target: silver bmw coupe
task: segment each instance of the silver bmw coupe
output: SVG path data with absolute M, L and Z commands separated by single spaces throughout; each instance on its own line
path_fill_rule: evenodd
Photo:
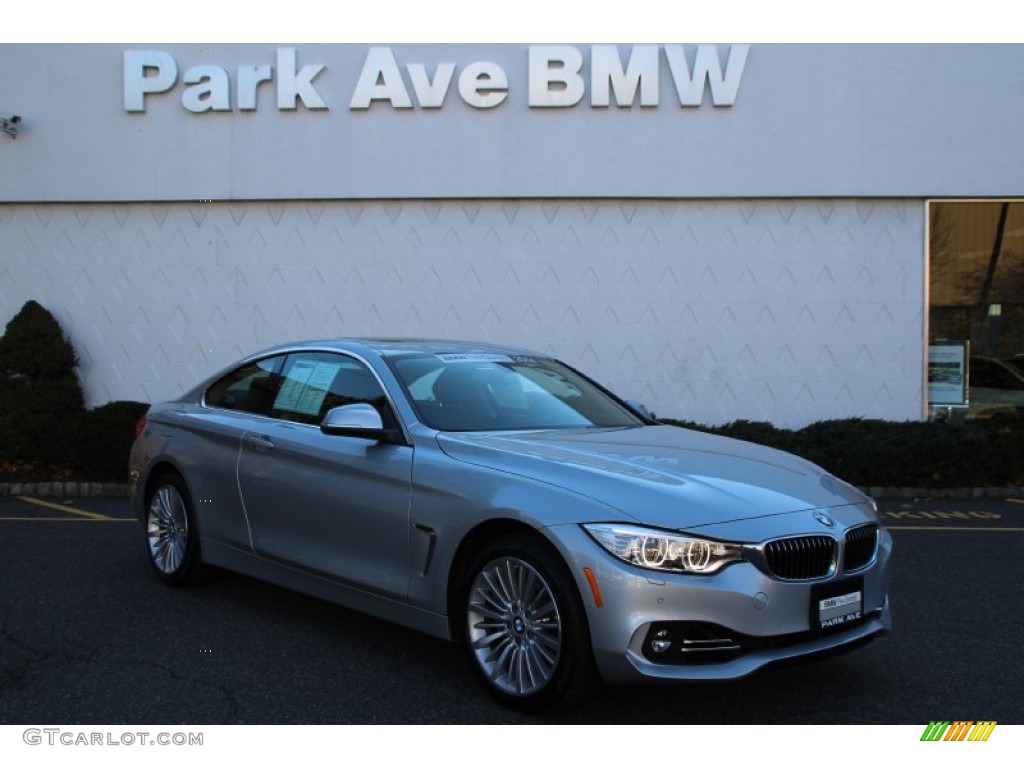
M 765 447 L 660 424 L 575 370 L 542 353 L 477 343 L 380 339 L 312 341 L 282 345 L 245 358 L 173 401 L 151 406 L 130 455 L 133 507 L 144 525 L 147 555 L 157 576 L 173 587 L 200 583 L 215 566 L 259 578 L 463 644 L 481 681 L 501 702 L 521 710 L 542 711 L 577 699 L 595 684 L 735 679 L 769 664 L 852 648 L 889 630 L 890 535 L 881 527 L 871 499 L 806 460 Z

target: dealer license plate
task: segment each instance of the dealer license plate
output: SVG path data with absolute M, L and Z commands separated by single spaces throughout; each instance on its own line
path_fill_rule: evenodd
M 812 626 L 819 630 L 836 629 L 857 621 L 862 618 L 863 604 L 863 589 L 862 580 L 858 580 L 821 585 L 812 592 Z

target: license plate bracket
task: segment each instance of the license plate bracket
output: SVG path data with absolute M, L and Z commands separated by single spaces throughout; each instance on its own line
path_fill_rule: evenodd
M 810 615 L 812 630 L 822 632 L 832 631 L 847 627 L 861 619 L 863 615 L 863 577 L 854 578 L 814 585 L 811 590 Z

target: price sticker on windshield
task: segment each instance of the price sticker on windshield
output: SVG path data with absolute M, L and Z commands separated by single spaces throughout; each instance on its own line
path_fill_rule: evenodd
M 446 363 L 478 363 L 482 362 L 505 363 L 511 363 L 512 361 L 509 355 L 488 353 L 446 353 L 435 355 L 438 359 Z

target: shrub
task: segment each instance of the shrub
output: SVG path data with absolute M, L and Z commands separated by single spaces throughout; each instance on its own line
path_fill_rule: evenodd
M 8 474 L 19 480 L 72 479 L 105 482 L 126 482 L 128 455 L 133 440 L 135 422 L 149 409 L 146 403 L 116 401 L 85 412 L 82 390 L 75 372 L 77 361 L 74 350 L 54 317 L 36 301 L 28 301 L 8 324 L 0 343 L 0 457 Z
M 82 480 L 127 483 L 129 451 L 134 440 L 134 429 L 136 422 L 148 411 L 148 404 L 134 401 L 114 401 L 81 414 L 75 429 L 69 454 L 75 476 Z
M 843 479 L 859 486 L 942 488 L 984 486 L 1024 485 L 1024 420 L 979 420 L 960 426 L 923 422 L 891 422 L 861 419 L 846 419 L 815 423 L 796 431 L 778 428 L 766 423 L 739 421 L 717 427 L 668 420 L 664 423 L 746 440 L 781 449 L 804 457 Z
M 75 370 L 77 362 L 73 348 L 54 317 L 38 303 L 30 299 L 7 325 L 4 336 L 0 338 L 0 457 L 22 459 L 29 458 L 45 462 L 59 461 L 66 453 L 71 426 L 84 410 L 84 398 Z

